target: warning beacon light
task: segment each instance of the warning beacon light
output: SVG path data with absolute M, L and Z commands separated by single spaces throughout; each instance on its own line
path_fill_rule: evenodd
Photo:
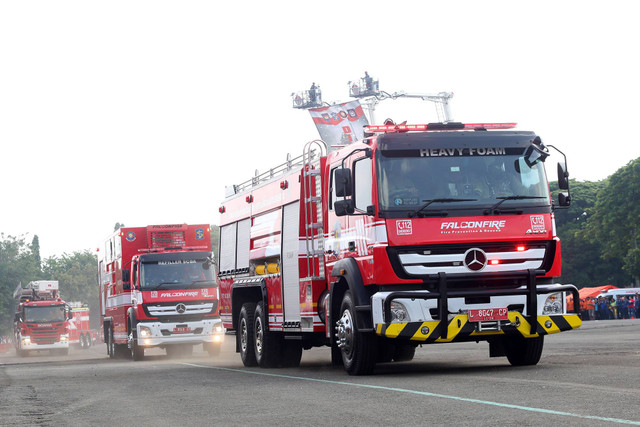
M 440 131 L 471 130 L 500 130 L 511 129 L 515 127 L 517 123 L 473 123 L 465 124 L 458 122 L 451 122 L 447 123 L 412 124 L 395 124 L 375 125 L 365 126 L 364 131 L 367 133 L 410 132 L 408 131 Z

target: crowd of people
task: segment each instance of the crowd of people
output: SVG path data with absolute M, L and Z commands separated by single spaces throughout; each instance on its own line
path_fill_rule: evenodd
M 631 319 L 640 318 L 640 294 L 636 294 L 631 296 L 587 297 L 581 301 L 582 319 L 587 320 Z

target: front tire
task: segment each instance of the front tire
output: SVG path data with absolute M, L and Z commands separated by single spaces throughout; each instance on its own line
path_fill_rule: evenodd
M 115 347 L 112 328 L 109 326 L 106 334 L 107 336 L 107 340 L 106 344 L 107 348 L 107 353 L 110 358 L 113 359 L 115 358 Z
M 544 336 L 540 336 L 535 338 L 525 338 L 518 336 L 514 336 L 512 337 L 505 337 L 504 346 L 505 354 L 511 365 L 516 366 L 528 366 L 535 365 L 539 362 L 543 350 Z
M 376 336 L 371 333 L 367 333 L 359 332 L 355 321 L 356 315 L 355 304 L 351 295 L 350 291 L 347 291 L 343 298 L 340 311 L 342 313 L 340 318 L 336 323 L 338 346 L 341 349 L 343 365 L 347 373 L 351 375 L 367 375 L 373 372 L 378 354 Z
M 409 344 L 400 344 L 396 346 L 393 356 L 393 360 L 397 362 L 410 361 L 414 358 L 416 350 L 416 346 Z
M 237 338 L 239 345 L 241 357 L 244 366 L 249 367 L 257 366 L 256 355 L 254 348 L 254 341 L 255 337 L 254 328 L 254 318 L 256 307 L 256 303 L 246 303 L 242 305 L 239 316 Z
M 145 349 L 143 347 L 139 346 L 137 338 L 137 330 L 130 327 L 128 338 L 128 346 L 130 350 L 132 360 L 136 361 L 140 361 L 144 359 L 144 353 Z

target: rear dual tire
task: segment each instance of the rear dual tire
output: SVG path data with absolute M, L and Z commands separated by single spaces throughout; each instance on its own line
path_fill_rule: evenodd
M 299 366 L 302 354 L 302 343 L 298 340 L 285 340 L 282 334 L 269 331 L 266 313 L 263 302 L 257 303 L 246 303 L 242 306 L 239 317 L 237 337 L 243 364 L 248 367 L 258 366 L 264 368 L 287 367 L 295 367 Z

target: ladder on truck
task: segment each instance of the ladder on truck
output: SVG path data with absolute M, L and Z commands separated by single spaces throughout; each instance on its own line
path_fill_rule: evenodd
M 324 242 L 321 176 L 320 159 L 327 155 L 327 144 L 321 140 L 314 140 L 305 145 L 303 155 L 302 183 L 304 192 L 304 199 L 301 208 L 304 220 L 304 234 L 307 270 L 307 277 L 300 280 L 303 281 L 324 280 Z

